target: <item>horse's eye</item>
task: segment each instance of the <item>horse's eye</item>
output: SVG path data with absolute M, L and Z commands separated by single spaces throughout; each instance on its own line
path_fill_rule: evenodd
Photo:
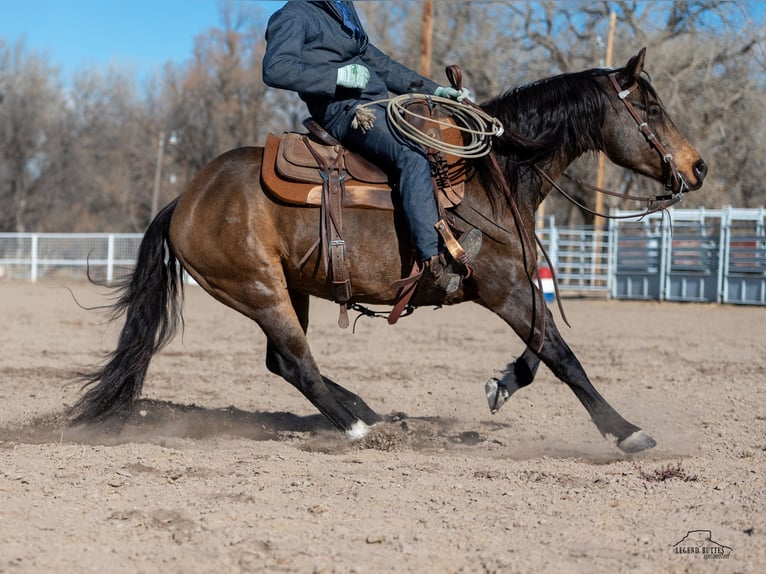
M 662 111 L 660 106 L 656 104 L 650 104 L 647 109 L 647 114 L 649 118 L 656 118 L 660 116 Z

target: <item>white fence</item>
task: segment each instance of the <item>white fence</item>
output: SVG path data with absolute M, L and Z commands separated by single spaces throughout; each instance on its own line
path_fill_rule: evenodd
M 766 210 L 725 208 L 721 210 L 669 210 L 669 215 L 653 214 L 638 221 L 614 219 L 602 230 L 591 226 L 557 227 L 553 218 L 547 218 L 537 231 L 555 267 L 562 296 L 587 293 L 620 299 L 645 299 L 766 305 Z M 0 233 L 0 279 L 20 279 L 34 281 L 50 278 L 65 279 L 85 279 L 88 273 L 92 279 L 111 281 L 130 272 L 133 268 L 142 234 L 99 234 Z
M 106 234 L 102 233 L 82 234 L 37 233 L 0 233 L 0 278 L 11 279 L 26 279 L 34 282 L 40 279 L 53 278 L 84 279 L 88 273 L 91 278 L 110 281 L 128 273 L 133 269 L 141 240 L 143 234 Z

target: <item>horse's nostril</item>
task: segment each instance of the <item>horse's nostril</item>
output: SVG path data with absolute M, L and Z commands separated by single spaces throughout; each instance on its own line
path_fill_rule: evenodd
M 694 172 L 699 181 L 702 182 L 707 174 L 708 168 L 706 163 L 702 160 L 698 160 L 693 167 Z

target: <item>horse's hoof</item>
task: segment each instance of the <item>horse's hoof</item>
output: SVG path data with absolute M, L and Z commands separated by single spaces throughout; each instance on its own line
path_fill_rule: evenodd
M 485 392 L 489 408 L 492 414 L 496 414 L 510 397 L 512 393 L 507 388 L 505 385 L 501 384 L 499 380 L 491 377 L 485 385 Z
M 370 428 L 367 424 L 360 420 L 357 420 L 350 429 L 345 432 L 347 438 L 353 441 L 361 440 L 366 437 L 370 430 Z
M 636 453 L 656 446 L 656 441 L 642 430 L 638 430 L 633 433 L 621 441 L 616 444 L 624 453 Z

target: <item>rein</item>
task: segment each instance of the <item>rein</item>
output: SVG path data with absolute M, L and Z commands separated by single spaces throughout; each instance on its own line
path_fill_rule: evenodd
M 569 201 L 581 209 L 595 216 L 607 219 L 628 219 L 641 218 L 652 213 L 665 210 L 683 199 L 682 192 L 670 196 L 638 197 L 607 190 L 584 182 L 565 173 L 561 174 L 568 179 L 588 189 L 611 196 L 629 200 L 645 202 L 648 204 L 646 209 L 641 212 L 619 216 L 601 213 L 591 209 L 575 199 L 572 195 L 563 190 L 547 173 L 538 166 L 534 166 L 534 169 L 555 189 Z
M 516 200 L 505 177 L 494 152 L 490 146 L 486 154 L 491 162 L 491 168 L 495 173 L 495 180 L 499 183 L 508 202 L 522 243 L 522 251 L 525 261 L 528 253 L 535 253 L 535 244 L 539 245 L 544 256 L 554 276 L 554 287 L 556 291 L 558 305 L 565 323 L 569 324 L 564 313 L 558 294 L 558 286 L 550 260 L 537 235 L 533 232 L 534 242 L 532 239 L 520 213 Z M 545 338 L 545 311 L 546 305 L 543 293 L 542 280 L 538 272 L 537 277 L 538 292 L 533 294 L 534 301 L 532 323 L 527 343 L 530 347 L 533 340 L 536 326 L 539 330 L 540 336 L 536 351 L 541 352 Z M 459 91 L 462 89 L 462 74 L 460 68 L 454 64 L 445 68 L 451 86 Z M 479 110 L 484 113 L 481 107 L 469 99 L 465 99 L 463 105 L 470 109 Z M 499 137 L 504 132 L 503 127 L 500 123 L 500 128 L 494 136 Z M 529 273 L 528 267 L 525 265 L 528 280 L 533 283 L 534 279 Z M 543 313 L 537 314 L 538 308 L 543 309 Z M 534 268 L 537 269 L 537 262 L 534 260 Z M 493 123 L 499 121 L 493 118 Z
M 530 233 L 525 225 L 514 196 L 500 166 L 496 156 L 490 145 L 484 154 L 489 158 L 491 163 L 491 168 L 495 175 L 495 179 L 501 188 L 509 204 L 521 241 L 523 257 L 526 261 L 527 254 L 534 253 L 536 245 L 540 247 L 541 251 L 553 274 L 554 284 L 558 306 L 565 324 L 569 325 L 558 292 L 558 287 L 554 269 L 549 257 L 535 232 L 530 238 Z M 540 334 L 539 341 L 537 345 L 537 352 L 541 352 L 545 339 L 545 313 L 546 305 L 543 293 L 542 280 L 538 272 L 537 277 L 537 292 L 532 294 L 534 299 L 532 324 L 526 344 L 531 346 L 537 328 Z M 446 73 L 451 86 L 459 91 L 462 87 L 462 74 L 460 68 L 454 64 L 446 68 Z M 478 104 L 467 98 L 459 105 L 464 108 L 476 110 L 482 114 L 487 115 Z M 504 129 L 500 121 L 490 116 L 492 126 L 500 126 L 493 135 L 497 138 L 504 133 Z M 536 282 L 529 272 L 529 268 L 525 265 L 528 280 L 532 283 Z M 497 226 L 508 234 L 507 230 L 493 222 Z M 533 269 L 537 269 L 537 261 L 535 260 Z M 538 314 L 537 309 L 544 311 Z
M 608 75 L 611 83 L 627 110 L 636 122 L 639 130 L 658 153 L 669 170 L 669 176 L 664 188 L 671 190 L 677 186 L 678 192 L 650 197 L 637 197 L 608 190 L 582 182 L 565 173 L 563 175 L 578 184 L 597 192 L 624 199 L 645 202 L 647 207 L 643 212 L 622 216 L 616 216 L 599 213 L 582 204 L 567 193 L 539 166 L 534 166 L 535 171 L 566 198 L 571 202 L 592 215 L 605 218 L 620 219 L 638 218 L 660 211 L 664 211 L 681 200 L 688 185 L 679 171 L 672 154 L 664 147 L 648 124 L 642 120 L 634 106 L 627 98 L 635 90 L 639 88 L 638 82 L 634 82 L 628 89 L 622 89 L 613 73 Z M 531 240 L 528 231 L 524 225 L 514 198 L 504 177 L 494 152 L 489 152 L 492 168 L 508 200 L 521 237 L 524 253 L 529 252 Z M 564 321 L 568 324 L 558 293 L 558 283 L 553 266 L 547 253 L 539 238 L 535 232 L 534 238 L 550 268 L 552 273 L 556 299 Z M 460 89 L 460 80 L 459 67 L 449 67 L 448 72 L 453 87 Z M 543 313 L 540 327 L 541 337 L 539 348 L 541 348 L 544 340 L 545 319 Z M 545 304 L 542 294 L 542 284 L 538 273 L 538 288 L 544 309 Z M 536 315 L 533 319 L 533 328 L 530 334 L 530 341 L 538 322 Z M 458 74 L 452 74 L 457 70 Z M 473 106 L 477 105 L 469 102 Z
M 532 168 L 555 189 L 576 206 L 595 216 L 611 219 L 621 219 L 640 218 L 652 213 L 666 210 L 681 200 L 684 193 L 688 188 L 688 184 L 680 173 L 672 155 L 662 144 L 647 123 L 643 121 L 634 106 L 627 98 L 640 85 L 636 81 L 628 89 L 622 89 L 613 73 L 608 76 L 619 98 L 635 121 L 639 130 L 658 153 L 668 167 L 669 173 L 665 188 L 671 190 L 677 186 L 679 191 L 651 197 L 633 196 L 605 189 L 585 183 L 565 173 L 561 175 L 585 188 L 614 197 L 647 203 L 644 212 L 622 216 L 616 216 L 599 213 L 582 204 L 564 190 L 537 164 Z M 513 194 L 507 182 L 491 145 L 487 148 L 484 138 L 502 134 L 502 126 L 498 129 L 492 117 L 485 125 L 492 126 L 483 133 L 478 134 L 480 144 L 467 146 L 462 150 L 450 149 L 445 151 L 465 157 L 478 157 L 488 155 L 495 178 L 507 199 L 521 240 L 523 254 L 534 253 L 537 245 L 552 272 L 557 303 L 564 322 L 569 325 L 561 303 L 555 271 L 548 254 L 536 233 L 533 234 L 534 242 L 524 223 Z M 537 327 L 540 333 L 538 352 L 542 349 L 545 338 L 545 313 L 538 314 L 533 310 L 532 326 L 527 343 L 530 347 Z M 461 75 L 458 66 L 449 66 L 446 71 L 453 88 L 461 89 Z M 542 280 L 537 273 L 537 293 L 533 294 L 536 303 L 544 310 L 546 305 L 543 295 Z M 384 315 L 357 304 L 352 307 L 362 316 L 376 317 Z M 472 101 L 467 100 L 457 108 L 483 110 Z M 389 105 L 389 113 L 400 105 L 400 99 Z M 508 232 L 495 221 L 490 222 Z M 532 283 L 535 279 L 528 273 L 528 278 Z M 394 122 L 395 126 L 403 132 L 398 123 Z M 414 133 L 405 133 L 413 139 Z M 467 222 L 471 223 L 458 215 L 452 214 Z M 408 314 L 412 312 L 412 308 L 407 308 Z M 477 135 L 469 129 L 473 136 Z M 487 219 L 484 214 L 478 214 Z

